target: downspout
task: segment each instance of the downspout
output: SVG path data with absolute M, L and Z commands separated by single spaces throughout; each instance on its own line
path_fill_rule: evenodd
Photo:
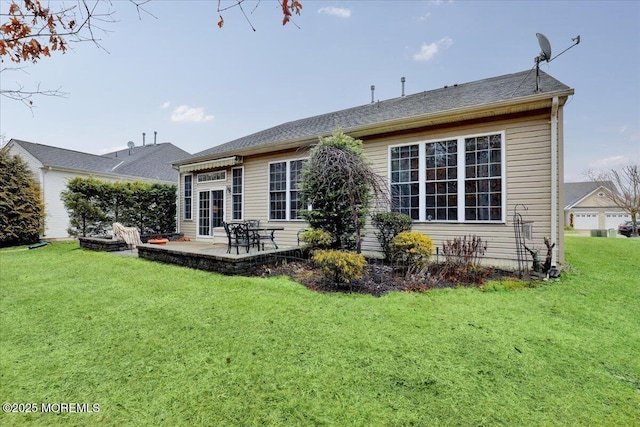
M 40 171 L 40 192 L 43 211 L 41 229 L 41 238 L 46 238 L 46 217 L 47 211 L 46 213 L 45 192 L 45 177 L 47 170 L 51 170 L 51 166 L 48 166 L 48 169 L 43 167 Z
M 550 240 L 553 242 L 558 243 L 558 172 L 559 168 L 558 161 L 558 114 L 559 100 L 557 96 L 555 96 L 552 101 L 551 118 L 551 236 Z M 553 250 L 551 263 L 552 267 L 556 267 L 558 258 L 558 245 L 557 243 Z

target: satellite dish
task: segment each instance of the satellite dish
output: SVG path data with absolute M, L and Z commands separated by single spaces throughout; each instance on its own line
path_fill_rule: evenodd
M 551 58 L 552 52 L 550 43 L 548 39 L 544 35 L 540 33 L 536 33 L 536 34 L 541 51 L 539 55 L 539 60 L 549 62 Z
M 536 92 L 541 92 L 540 83 L 539 66 L 541 61 L 545 61 L 548 63 L 561 55 L 573 47 L 580 43 L 580 35 L 572 38 L 573 44 L 560 53 L 554 57 L 551 57 L 552 53 L 551 46 L 549 41 L 544 35 L 540 33 L 535 33 L 538 40 L 541 51 L 539 55 L 535 58 L 536 78 Z
M 128 141 L 127 145 L 129 149 L 133 149 L 135 147 L 135 143 L 132 141 Z

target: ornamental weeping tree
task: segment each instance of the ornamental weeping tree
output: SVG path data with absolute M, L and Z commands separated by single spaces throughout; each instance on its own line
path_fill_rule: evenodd
M 302 212 L 302 216 L 307 220 L 312 228 L 327 231 L 333 236 L 332 247 L 337 249 L 350 248 L 360 252 L 362 231 L 370 204 L 373 199 L 385 200 L 386 188 L 383 178 L 373 172 L 363 157 L 361 140 L 356 140 L 337 129 L 331 136 L 320 139 L 319 143 L 311 149 L 309 161 L 305 165 L 300 190 L 302 198 L 312 206 L 312 210 Z

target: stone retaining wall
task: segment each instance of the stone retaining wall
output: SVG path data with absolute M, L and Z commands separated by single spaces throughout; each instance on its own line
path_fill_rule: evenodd
M 114 240 L 110 238 L 86 237 L 80 237 L 78 238 L 81 248 L 96 251 L 102 251 L 111 252 L 124 250 L 128 249 L 128 245 L 122 241 Z
M 193 252 L 174 251 L 167 248 L 163 248 L 149 245 L 138 246 L 138 257 L 153 261 L 171 264 L 228 275 L 246 275 L 258 269 L 264 265 L 274 265 L 285 260 L 289 261 L 300 259 L 301 255 L 301 251 L 297 248 L 285 250 L 275 251 L 263 254 L 255 254 L 231 258 Z

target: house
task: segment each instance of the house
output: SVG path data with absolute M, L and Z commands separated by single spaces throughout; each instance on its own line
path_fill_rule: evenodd
M 170 143 L 148 144 L 106 154 L 101 156 L 15 139 L 11 139 L 7 145 L 8 152 L 12 155 L 18 155 L 28 164 L 40 186 L 45 209 L 44 231 L 42 237 L 48 239 L 68 238 L 69 217 L 60 196 L 61 192 L 65 190 L 67 182 L 76 177 L 93 178 L 109 181 L 143 181 L 174 184 L 178 183 L 178 172 L 171 166 L 171 162 L 191 155 Z
M 564 224 L 578 230 L 611 229 L 617 229 L 618 225 L 631 219 L 630 215 L 621 208 L 615 205 L 606 194 L 612 191 L 616 191 L 612 181 L 590 181 L 588 182 L 581 182 L 565 183 L 565 191 Z
M 544 72 L 540 73 L 540 90 L 536 91 L 535 73 L 525 71 L 408 95 L 289 122 L 216 146 L 174 163 L 180 174 L 179 231 L 194 240 L 224 241 L 223 221 L 258 219 L 266 224 L 285 227 L 278 235 L 278 243 L 295 245 L 298 231 L 308 226 L 299 216 L 300 210 L 307 208 L 298 197 L 297 186 L 309 147 L 338 128 L 348 135 L 362 140 L 364 153 L 374 170 L 388 181 L 393 194 L 393 209 L 410 215 L 414 220 L 413 230 L 428 234 L 437 246 L 454 237 L 475 234 L 488 242 L 484 263 L 514 267 L 517 260 L 513 221 L 515 211 L 526 209 L 526 220 L 532 223 L 532 240 L 528 246 L 544 248 L 544 236 L 556 243 L 554 262 L 563 262 L 563 218 L 560 204 L 564 197 L 562 184 L 563 168 L 563 107 L 574 90 Z M 369 224 L 363 242 L 363 251 L 381 250 Z

